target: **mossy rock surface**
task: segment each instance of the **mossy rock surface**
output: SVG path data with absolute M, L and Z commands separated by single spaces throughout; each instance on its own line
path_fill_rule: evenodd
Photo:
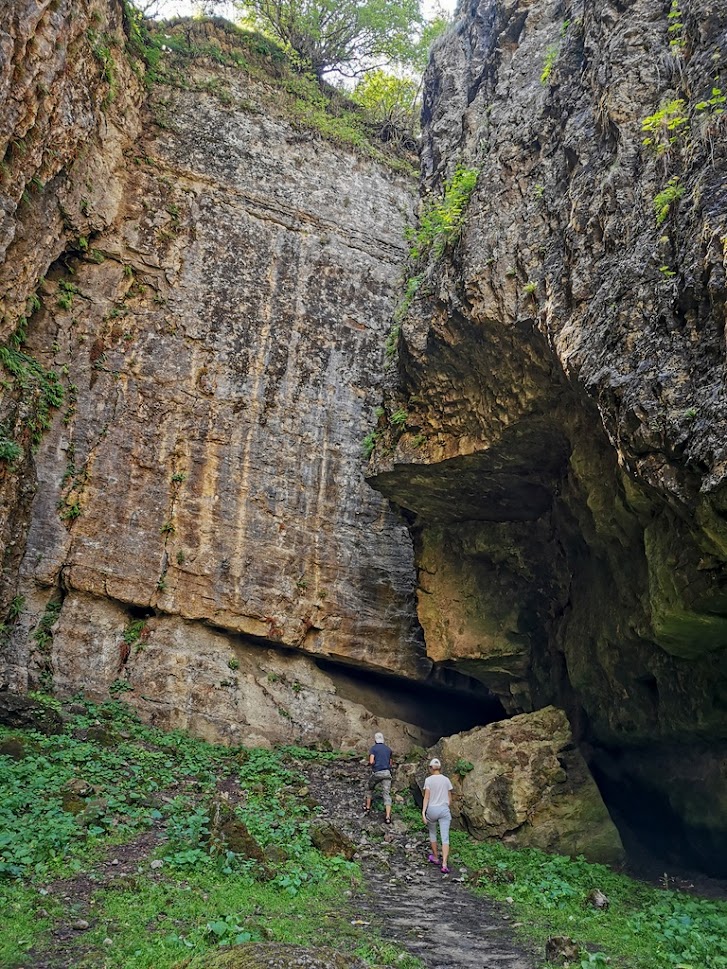
M 0 755 L 9 757 L 14 760 L 21 760 L 28 756 L 31 752 L 28 748 L 26 741 L 17 737 L 8 737 L 0 742 Z
M 176 969 L 258 969 L 368 969 L 365 963 L 354 956 L 341 953 L 326 947 L 314 948 L 278 943 L 248 943 L 204 956 L 180 965 Z
M 48 735 L 56 734 L 62 732 L 63 722 L 59 714 L 53 709 L 26 696 L 6 691 L 0 691 L 0 724 L 9 727 L 36 730 L 41 733 Z

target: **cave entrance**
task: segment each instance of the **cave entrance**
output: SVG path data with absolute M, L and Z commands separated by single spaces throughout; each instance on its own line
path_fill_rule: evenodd
M 479 681 L 454 669 L 435 666 L 427 681 L 416 681 L 359 668 L 344 667 L 332 661 L 315 659 L 316 666 L 334 679 L 338 693 L 342 698 L 363 704 L 374 716 L 400 719 L 420 727 L 438 738 L 451 735 L 507 718 L 507 714 L 499 699 Z
M 589 760 L 589 766 L 622 840 L 632 872 L 638 876 L 654 880 L 661 878 L 665 872 L 677 880 L 699 881 L 700 889 L 711 890 L 702 875 L 720 880 L 719 892 L 724 893 L 727 876 L 727 832 L 723 823 L 716 823 L 712 828 L 690 823 L 673 807 L 668 790 L 659 789 L 638 774 L 629 763 L 629 751 L 592 748 Z M 679 781 L 669 769 L 670 748 L 664 748 L 655 755 L 653 748 L 643 753 L 645 759 L 661 755 L 664 776 L 673 778 L 679 804 Z M 694 788 L 702 790 L 702 785 L 695 779 Z M 717 806 L 714 817 L 719 817 Z

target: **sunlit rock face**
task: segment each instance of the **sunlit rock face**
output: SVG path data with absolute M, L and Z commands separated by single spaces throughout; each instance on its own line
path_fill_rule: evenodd
M 725 86 L 725 5 L 704 1 L 686 7 L 675 31 L 667 8 L 642 0 L 628 5 L 475 0 L 463 5 L 457 23 L 435 50 L 425 82 L 423 188 L 437 193 L 459 164 L 481 171 L 460 236 L 436 265 L 425 266 L 416 298 L 402 326 L 399 387 L 389 400 L 389 411 L 405 410 L 407 421 L 385 430 L 369 471 L 372 483 L 409 512 L 416 549 L 419 611 L 430 655 L 482 679 L 514 714 L 554 702 L 567 708 L 579 739 L 589 741 L 604 789 L 631 785 L 630 821 L 638 823 L 638 800 L 673 817 L 672 835 L 660 845 L 708 868 L 723 864 L 727 825 L 709 806 L 724 801 L 726 780 L 712 767 L 727 736 L 727 532 L 725 528 L 725 280 L 727 209 L 724 114 L 713 89 Z M 701 808 L 689 796 L 695 763 L 702 763 L 707 784 Z
M 27 50 L 38 44 L 58 52 L 55 69 L 36 67 L 9 116 L 8 140 L 24 137 L 38 158 L 57 157 L 67 165 L 54 176 L 34 163 L 41 175 L 6 226 L 6 260 L 2 269 L 8 334 L 21 313 L 30 313 L 23 352 L 61 376 L 66 398 L 34 452 L 26 435 L 23 467 L 2 466 L 3 483 L 17 482 L 7 499 L 6 603 L 16 601 L 3 654 L 3 677 L 14 687 L 46 685 L 104 693 L 116 678 L 133 683 L 132 703 L 149 694 L 159 722 L 192 723 L 189 703 L 198 683 L 228 679 L 216 669 L 241 642 L 287 649 L 419 680 L 430 670 L 415 616 L 412 539 L 385 499 L 364 484 L 360 447 L 381 394 L 385 338 L 396 293 L 415 187 L 411 177 L 304 128 L 286 115 L 287 100 L 259 65 L 256 76 L 203 57 L 184 61 L 176 84 L 151 84 L 144 96 L 133 72 L 118 4 L 33 6 L 35 21 L 26 23 L 24 4 L 15 3 L 5 51 L 25 66 Z M 141 615 L 178 617 L 177 633 L 150 660 L 129 646 L 128 626 Z M 244 691 L 243 679 L 207 699 L 209 720 L 241 740 L 229 691 Z M 229 44 L 224 30 L 186 25 L 201 44 Z M 317 721 L 322 735 L 350 738 L 345 716 L 334 733 L 330 708 Z M 23 424 L 17 396 L 2 404 L 9 419 Z M 285 717 L 268 739 L 294 733 Z M 48 100 L 65 116 L 42 121 Z M 262 720 L 250 731 L 260 738 L 266 731 Z M 25 305 L 41 276 L 37 300 Z M 304 734 L 316 732 L 313 713 Z
M 433 750 L 442 761 L 444 771 L 452 772 L 454 785 L 453 814 L 474 837 L 487 840 L 498 840 L 517 847 L 534 847 L 573 856 L 583 855 L 590 861 L 611 864 L 623 863 L 624 852 L 620 837 L 584 760 L 573 741 L 571 729 L 564 711 L 551 706 L 446 738 Z

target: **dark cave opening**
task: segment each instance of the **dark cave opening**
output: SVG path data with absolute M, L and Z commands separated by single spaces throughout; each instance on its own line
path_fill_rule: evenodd
M 477 680 L 456 670 L 441 666 L 435 666 L 426 681 L 417 681 L 360 668 L 347 667 L 328 660 L 316 659 L 315 663 L 322 670 L 335 678 L 338 694 L 347 699 L 361 702 L 376 716 L 394 717 L 416 725 L 439 737 L 447 736 L 504 719 L 507 715 L 499 699 Z
M 623 760 L 623 751 L 595 749 L 591 751 L 589 766 L 605 803 L 622 839 L 632 873 L 640 878 L 659 879 L 666 873 L 673 878 L 703 881 L 702 876 L 722 880 L 727 879 L 727 829 L 716 830 L 689 824 L 673 807 L 668 793 L 635 776 Z

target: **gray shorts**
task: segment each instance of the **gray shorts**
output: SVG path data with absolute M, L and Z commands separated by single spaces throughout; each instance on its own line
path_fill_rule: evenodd
M 386 770 L 374 772 L 370 775 L 368 782 L 368 791 L 373 792 L 377 785 L 381 784 L 384 805 L 389 807 L 392 803 L 391 794 L 391 771 L 387 769 Z
M 426 815 L 429 832 L 430 842 L 436 842 L 437 838 L 437 821 L 439 825 L 442 845 L 449 845 L 449 832 L 451 821 L 451 813 L 448 805 L 438 805 L 440 806 L 428 807 Z

